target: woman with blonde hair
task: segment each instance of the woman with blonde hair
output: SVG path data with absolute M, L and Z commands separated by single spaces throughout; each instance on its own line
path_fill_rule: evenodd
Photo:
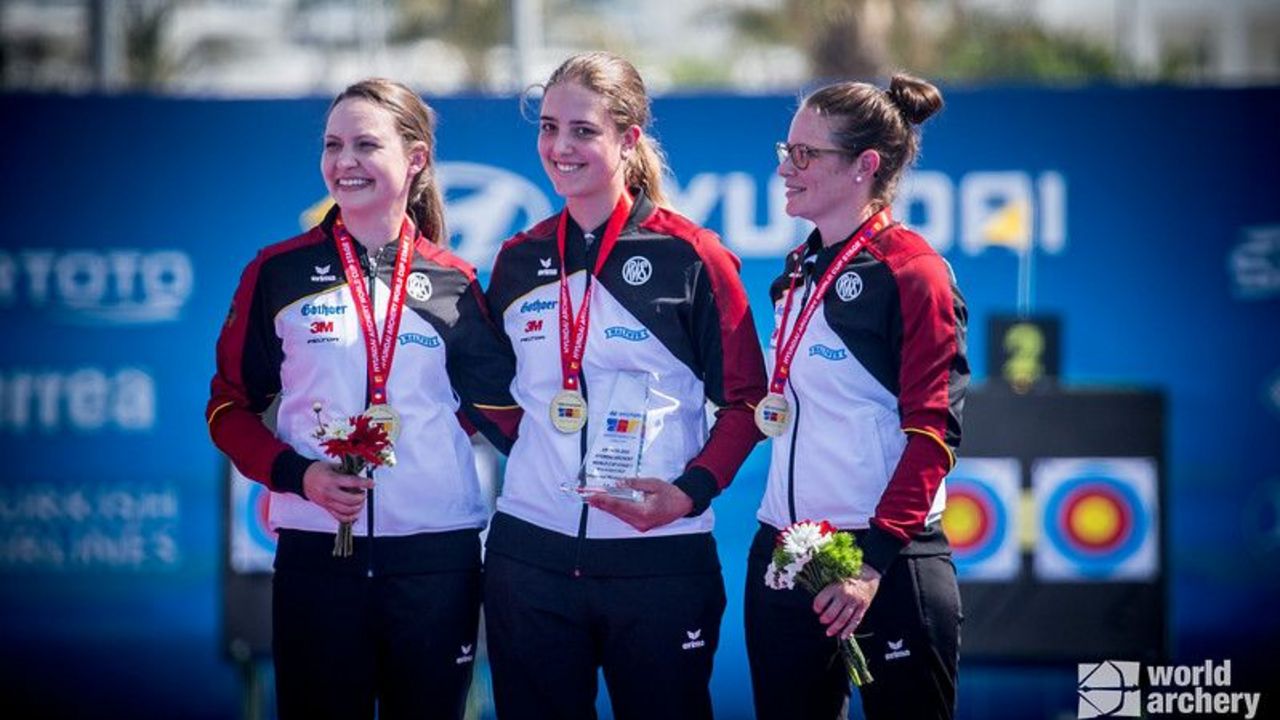
M 510 390 L 524 411 L 486 548 L 485 615 L 497 710 L 501 718 L 593 718 L 598 672 L 602 669 L 617 718 L 708 718 L 712 712 L 708 685 L 726 599 L 714 540 L 711 501 L 730 481 L 760 436 L 751 422 L 751 408 L 765 390 L 762 355 L 734 258 L 710 232 L 664 206 L 661 153 L 647 130 L 650 106 L 641 78 L 629 61 L 605 52 L 572 56 L 551 75 L 540 104 L 537 148 L 544 169 L 566 207 L 505 243 L 496 260 L 487 297 L 518 359 Z M 615 495 L 594 494 L 581 503 L 583 464 L 594 467 L 602 437 L 634 464 Z M 715 423 L 707 428 L 706 401 L 717 406 Z

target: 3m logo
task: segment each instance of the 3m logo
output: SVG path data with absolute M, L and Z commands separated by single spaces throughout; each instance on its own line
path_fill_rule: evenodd
M 1139 685 L 1140 667 L 1139 662 L 1107 661 L 1100 663 L 1078 663 L 1078 718 L 1113 717 L 1141 717 L 1141 697 Z
M 315 334 L 330 333 L 334 331 L 334 321 L 313 321 L 310 326 L 310 333 Z
M 527 321 L 523 331 L 526 333 L 541 332 L 543 328 L 543 320 L 539 319 L 533 319 Z

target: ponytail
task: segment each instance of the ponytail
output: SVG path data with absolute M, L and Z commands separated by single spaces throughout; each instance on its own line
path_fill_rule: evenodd
M 640 187 L 656 205 L 665 206 L 668 202 L 662 187 L 662 182 L 666 167 L 665 157 L 657 140 L 642 132 L 633 153 L 626 159 L 626 182 L 628 187 Z
M 447 228 L 443 211 L 444 203 L 435 178 L 433 159 L 413 180 L 407 210 L 408 214 L 422 235 L 434 244 L 444 246 L 448 244 Z

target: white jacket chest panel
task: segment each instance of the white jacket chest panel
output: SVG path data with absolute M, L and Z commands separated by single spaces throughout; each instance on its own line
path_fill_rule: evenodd
M 549 405 L 562 386 L 558 283 L 548 283 L 513 301 L 502 318 L 517 359 L 517 372 L 511 393 L 526 412 L 520 424 L 520 436 L 511 453 L 503 493 L 498 502 L 498 509 L 562 534 L 577 535 L 582 505 L 558 490 L 561 483 L 575 481 L 582 462 L 580 433 L 561 434 L 550 422 Z M 602 425 L 613 386 L 621 372 L 645 373 L 650 384 L 649 419 L 639 475 L 671 481 L 682 473 L 686 464 L 701 448 L 707 437 L 704 384 L 601 284 L 593 283 L 587 342 L 582 363 L 588 410 L 588 438 Z M 587 534 L 588 538 L 635 537 L 636 530 L 604 512 L 589 512 Z M 709 530 L 713 521 L 710 511 L 699 518 L 683 519 L 645 534 L 651 536 Z M 574 313 L 579 312 L 587 273 L 579 271 L 568 278 Z

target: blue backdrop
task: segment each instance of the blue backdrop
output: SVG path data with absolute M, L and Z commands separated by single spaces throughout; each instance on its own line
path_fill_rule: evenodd
M 208 440 L 202 417 L 216 336 L 241 269 L 260 246 L 296 234 L 325 192 L 318 170 L 325 100 L 225 101 L 2 96 L 0 135 L 6 138 L 0 254 L 0 314 L 11 330 L 0 358 L 0 443 L 6 468 L 0 483 L 0 683 L 7 697 L 107 716 L 129 707 L 137 717 L 226 717 L 237 713 L 237 676 L 219 648 L 222 459 Z M 1140 386 L 1167 392 L 1169 618 L 1174 660 L 1235 659 L 1238 673 L 1271 674 L 1280 626 L 1280 528 L 1280 202 L 1280 88 L 1252 90 L 1092 89 L 947 90 L 947 109 L 926 126 L 923 157 L 897 209 L 951 260 L 971 309 L 971 357 L 977 379 L 984 378 L 985 318 L 1015 309 L 1019 246 L 1034 252 L 1034 309 L 1063 317 L 1063 377 L 1070 386 Z M 766 285 L 803 229 L 785 217 L 771 144 L 785 136 L 795 97 L 695 96 L 658 99 L 654 131 L 671 156 L 677 208 L 720 232 L 739 256 L 762 336 L 769 332 Z M 458 252 L 484 270 L 501 239 L 557 206 L 534 153 L 534 130 L 509 98 L 440 98 L 439 158 Z M 721 717 L 750 714 L 741 621 L 742 566 L 763 484 L 764 454 L 758 450 L 717 505 L 719 539 L 730 598 L 712 691 Z M 1074 708 L 1075 666 L 981 667 L 965 665 L 960 694 L 962 717 L 1044 717 Z

